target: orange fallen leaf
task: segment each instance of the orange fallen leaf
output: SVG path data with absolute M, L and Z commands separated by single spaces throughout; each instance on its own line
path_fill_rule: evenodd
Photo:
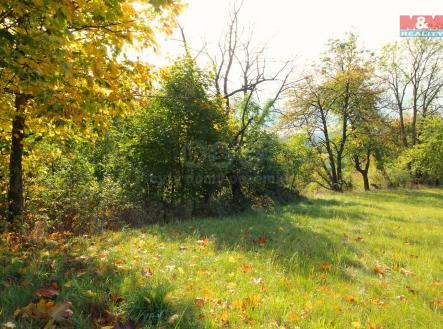
M 197 297 L 196 299 L 195 297 L 194 303 L 195 305 L 200 307 L 204 306 L 205 302 L 205 299 L 201 297 Z
M 417 291 L 413 288 L 409 286 L 404 287 L 411 293 L 414 294 L 416 294 Z
M 345 300 L 349 302 L 356 303 L 356 299 L 351 295 L 349 294 L 345 296 Z
M 435 300 L 434 299 L 433 304 L 439 307 L 443 307 L 443 300 Z
M 119 268 L 119 269 L 123 268 L 124 264 L 124 261 L 120 259 L 118 259 L 115 261 L 114 262 L 115 267 Z
M 384 305 L 384 301 L 383 301 L 379 299 L 372 299 L 371 302 L 372 304 L 377 305 Z
M 320 269 L 325 270 L 327 270 L 331 268 L 332 266 L 332 264 L 328 263 L 323 263 L 321 264 L 320 265 Z
M 300 320 L 300 316 L 298 316 L 298 315 L 294 313 L 290 313 L 288 316 L 289 321 L 294 322 L 298 321 Z
M 204 245 L 205 246 L 209 244 L 209 241 L 207 237 L 203 236 L 202 235 L 198 241 L 197 239 L 197 243 L 201 245 Z
M 385 271 L 383 267 L 379 265 L 376 265 L 373 269 L 374 273 L 379 275 L 383 275 Z
M 256 241 L 260 246 L 264 246 L 268 240 L 268 237 L 262 236 L 258 237 L 257 237 Z
M 109 299 L 112 303 L 117 304 L 121 303 L 123 300 L 123 298 L 121 296 L 117 295 L 110 294 L 109 297 Z
M 244 273 L 248 273 L 252 272 L 252 265 L 248 264 L 244 264 L 242 268 L 242 270 Z
M 222 313 L 222 314 L 220 318 L 223 324 L 225 325 L 229 324 L 229 314 L 226 312 Z
M 360 236 L 359 235 L 356 239 L 355 237 L 355 241 L 360 242 L 364 241 L 364 238 Z
M 249 297 L 244 298 L 242 304 L 242 308 L 244 308 L 244 309 L 248 307 L 254 307 L 261 302 L 261 297 L 258 293 L 257 295 L 247 296 Z

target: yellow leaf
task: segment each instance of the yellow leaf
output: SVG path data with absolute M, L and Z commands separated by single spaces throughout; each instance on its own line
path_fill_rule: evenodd
M 400 271 L 400 273 L 406 276 L 413 275 L 414 273 L 404 268 L 401 268 Z
M 233 300 L 231 304 L 231 307 L 235 309 L 241 309 L 242 307 L 242 302 L 239 300 Z
M 95 297 L 96 295 L 96 293 L 90 290 L 88 290 L 83 293 L 83 294 L 88 297 Z
M 223 324 L 225 325 L 229 323 L 229 314 L 226 312 L 222 313 L 222 314 L 220 318 Z
M 298 314 L 290 313 L 288 316 L 289 321 L 293 322 L 297 322 L 296 321 L 300 320 L 300 316 L 296 315 Z

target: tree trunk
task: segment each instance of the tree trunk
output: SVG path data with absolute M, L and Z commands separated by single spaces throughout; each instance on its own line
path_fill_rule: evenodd
M 417 143 L 417 133 L 416 128 L 418 111 L 417 98 L 417 91 L 416 87 L 414 87 L 413 92 L 413 113 L 412 117 L 411 130 L 412 140 L 411 142 L 412 146 L 416 145 Z
M 239 176 L 235 173 L 232 172 L 228 174 L 228 178 L 230 183 L 233 203 L 241 208 L 245 206 L 245 198 L 242 189 L 241 182 Z
M 402 142 L 403 146 L 407 148 L 408 147 L 408 143 L 407 139 L 405 126 L 404 122 L 403 111 L 402 109 L 399 110 L 400 120 L 400 124 L 401 134 Z
M 332 183 L 331 186 L 331 190 L 335 192 L 343 192 L 343 190 L 341 182 L 336 178 L 334 179 L 333 179 L 331 183 Z
M 16 95 L 15 102 L 15 107 L 16 113 L 12 123 L 12 136 L 9 169 L 10 167 L 9 178 L 9 184 L 8 199 L 9 205 L 8 220 L 12 224 L 15 220 L 23 215 L 23 206 L 24 202 L 23 197 L 23 171 L 22 167 L 23 145 L 25 121 L 23 108 L 29 98 L 25 95 Z
M 353 159 L 355 168 L 362 176 L 364 184 L 364 190 L 369 192 L 370 188 L 370 187 L 368 175 L 370 165 L 370 161 L 371 149 L 368 149 L 366 153 L 366 158 L 365 163 L 366 161 L 364 168 L 362 168 L 362 164 L 358 155 L 355 155 Z
M 368 174 L 368 172 L 366 171 L 362 171 L 364 172 L 361 172 L 363 179 L 364 185 L 364 189 L 365 191 L 369 191 L 370 189 Z

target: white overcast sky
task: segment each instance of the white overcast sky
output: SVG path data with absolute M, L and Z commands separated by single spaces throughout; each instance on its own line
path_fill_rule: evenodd
M 352 31 L 358 34 L 361 42 L 365 47 L 376 50 L 388 42 L 399 40 L 399 15 L 443 15 L 443 0 L 339 0 L 245 0 L 241 15 L 241 23 L 246 26 L 252 26 L 255 32 L 255 40 L 262 43 L 268 42 L 268 57 L 275 59 L 284 60 L 296 56 L 299 63 L 309 64 L 316 60 L 322 52 L 328 39 L 333 38 L 343 37 L 346 32 Z M 199 49 L 205 40 L 210 46 L 217 43 L 226 26 L 228 10 L 232 4 L 232 0 L 184 0 L 189 4 L 179 20 L 185 31 L 190 46 L 195 49 Z M 177 34 L 167 38 L 160 38 L 161 52 L 161 60 L 155 59 L 158 64 L 167 63 L 166 58 L 172 58 L 181 52 L 181 43 L 173 40 L 180 38 Z M 153 59 L 147 52 L 143 57 Z

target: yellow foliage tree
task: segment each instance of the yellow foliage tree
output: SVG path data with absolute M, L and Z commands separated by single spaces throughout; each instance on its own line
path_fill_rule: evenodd
M 127 49 L 154 47 L 156 31 L 170 33 L 183 6 L 179 1 L 169 0 L 0 0 L 0 97 L 2 118 L 9 118 L 9 134 L 10 146 L 9 175 L 9 218 L 10 222 L 23 215 L 23 172 L 22 163 L 24 143 L 30 122 L 38 122 L 40 127 L 49 126 L 58 128 L 62 134 L 73 130 L 65 128 L 73 125 L 84 127 L 92 125 L 97 128 L 106 127 L 108 119 L 112 116 L 132 108 L 137 100 L 137 95 L 142 94 L 149 85 L 150 76 L 149 67 L 127 59 Z

